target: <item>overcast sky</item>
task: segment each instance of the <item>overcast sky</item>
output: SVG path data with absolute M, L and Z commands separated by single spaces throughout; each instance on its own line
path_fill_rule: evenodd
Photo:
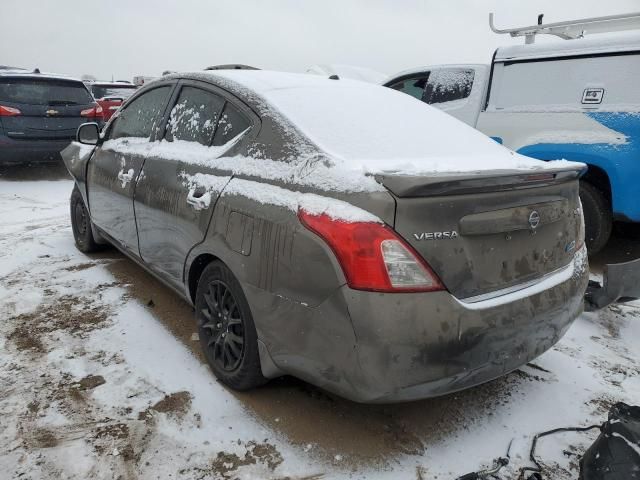
M 0 0 L 0 63 L 80 76 L 85 73 L 104 79 L 130 79 L 137 74 L 155 76 L 166 70 L 198 70 L 210 65 L 228 63 L 245 63 L 262 68 L 301 71 L 314 64 L 348 64 L 368 67 L 389 74 L 422 64 L 445 63 L 487 62 L 497 46 L 524 41 L 492 33 L 488 26 L 488 13 L 494 11 L 499 28 L 534 24 L 538 13 L 545 13 L 545 22 L 640 11 L 639 0 L 396 0 L 96 0 Z

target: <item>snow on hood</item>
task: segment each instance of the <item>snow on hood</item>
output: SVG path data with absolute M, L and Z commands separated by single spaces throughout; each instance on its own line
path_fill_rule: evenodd
M 348 80 L 331 80 L 310 75 L 263 71 L 217 71 L 210 74 L 233 81 L 257 93 L 275 108 L 342 168 L 369 173 L 428 174 L 522 169 L 535 170 L 563 167 L 577 167 L 582 165 L 570 162 L 543 162 L 516 154 L 464 123 L 403 93 L 379 86 Z

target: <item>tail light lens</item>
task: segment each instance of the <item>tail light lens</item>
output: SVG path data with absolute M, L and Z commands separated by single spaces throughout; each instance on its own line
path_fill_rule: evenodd
M 21 111 L 17 108 L 0 105 L 0 117 L 18 116 L 21 115 Z
M 91 118 L 101 119 L 104 115 L 102 107 L 99 105 L 95 105 L 95 106 L 89 109 L 82 110 L 80 114 L 81 116 Z
M 322 238 L 334 252 L 343 270 L 349 286 L 354 289 L 383 292 L 426 292 L 444 289 L 440 281 L 425 261 L 402 239 L 391 229 L 385 225 L 371 222 L 347 222 L 331 218 L 325 214 L 317 215 L 301 209 L 298 215 L 304 226 Z

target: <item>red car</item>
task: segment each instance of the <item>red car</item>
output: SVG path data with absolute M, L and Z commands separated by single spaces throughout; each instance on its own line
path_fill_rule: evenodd
M 110 118 L 126 99 L 130 97 L 135 92 L 138 87 L 136 85 L 124 82 L 95 82 L 88 85 L 93 96 L 102 108 L 105 122 L 109 120 Z

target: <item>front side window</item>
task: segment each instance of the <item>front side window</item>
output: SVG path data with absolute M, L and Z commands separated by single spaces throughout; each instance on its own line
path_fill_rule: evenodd
M 250 121 L 235 107 L 231 103 L 227 102 L 225 105 L 224 110 L 221 116 L 215 133 L 213 145 L 216 146 L 220 146 L 225 144 L 250 127 Z
M 171 86 L 162 86 L 146 92 L 140 96 L 136 98 L 122 110 L 120 112 L 110 132 L 109 138 L 114 139 L 126 137 L 149 138 L 154 130 L 158 125 L 162 117 L 163 112 L 171 90 Z
M 222 97 L 202 89 L 191 87 L 183 87 L 176 103 L 171 112 L 165 135 L 167 141 L 181 140 L 197 142 L 209 147 L 214 134 L 216 123 L 223 109 L 225 101 Z
M 470 69 L 454 68 L 433 70 L 429 77 L 422 100 L 429 104 L 434 104 L 443 103 L 466 98 L 470 95 L 472 88 L 474 76 L 474 70 Z
M 429 77 L 429 72 L 422 72 L 421 74 L 405 78 L 387 85 L 388 87 L 402 92 L 412 96 L 418 99 L 422 99 Z

